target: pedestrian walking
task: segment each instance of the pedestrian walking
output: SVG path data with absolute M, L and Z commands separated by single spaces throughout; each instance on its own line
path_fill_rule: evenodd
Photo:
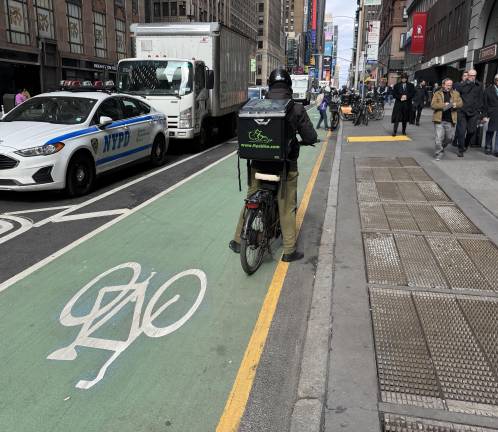
M 420 120 L 422 111 L 427 102 L 428 98 L 428 92 L 426 87 L 426 83 L 423 79 L 415 88 L 415 95 L 413 99 L 413 103 L 412 108 L 413 108 L 412 117 L 413 121 L 418 127 L 420 124 Z
M 377 93 L 382 103 L 382 105 L 384 105 L 387 98 L 388 92 L 389 92 L 389 88 L 384 80 L 381 80 L 381 82 L 378 88 L 377 89 Z
M 484 108 L 483 90 L 481 85 L 476 79 L 477 71 L 473 69 L 468 71 L 468 76 L 466 81 L 457 87 L 463 101 L 463 107 L 458 113 L 457 131 L 456 131 L 458 143 L 458 156 L 463 158 L 465 150 L 473 143 L 477 130 L 477 125 Z
M 15 97 L 15 104 L 16 106 L 24 102 L 30 98 L 30 95 L 26 88 L 24 88 L 18 92 Z
M 408 75 L 405 73 L 401 73 L 401 81 L 394 86 L 393 91 L 393 95 L 395 99 L 395 102 L 392 114 L 391 121 L 393 124 L 393 136 L 397 135 L 399 123 L 402 123 L 402 134 L 406 136 L 406 128 L 408 121 L 409 123 L 412 107 L 412 100 L 415 94 L 415 88 L 413 84 L 408 82 Z
M 453 89 L 453 81 L 447 77 L 442 83 L 442 87 L 434 93 L 431 104 L 432 109 L 434 110 L 433 117 L 433 121 L 435 128 L 435 159 L 440 160 L 444 153 L 446 146 L 453 141 L 455 133 L 458 115 L 457 110 L 463 106 L 463 102 L 458 91 Z
M 322 123 L 323 120 L 325 128 L 327 131 L 329 129 L 327 115 L 327 110 L 330 103 L 331 98 L 330 97 L 330 93 L 326 92 L 327 93 L 323 93 L 323 98 L 320 99 L 320 102 L 317 107 L 320 115 L 320 118 L 318 123 L 316 127 L 317 131 L 320 127 Z
M 494 78 L 494 84 L 486 89 L 484 97 L 484 120 L 488 122 L 488 128 L 486 134 L 486 141 L 485 150 L 486 154 L 490 154 L 493 152 L 494 156 L 498 158 L 498 86 L 498 74 L 496 74 Z M 492 148 L 493 135 L 496 135 L 494 150 Z
M 461 85 L 463 85 L 467 80 L 468 76 L 468 72 L 466 69 L 462 74 L 461 80 L 460 82 L 455 84 L 454 87 L 455 90 L 459 91 Z M 458 137 L 456 132 L 452 143 L 452 144 L 454 147 L 458 147 Z

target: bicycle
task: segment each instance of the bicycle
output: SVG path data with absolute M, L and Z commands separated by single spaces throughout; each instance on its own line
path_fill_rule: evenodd
M 361 99 L 358 104 L 354 107 L 353 112 L 355 116 L 353 122 L 354 126 L 357 126 L 363 123 L 366 127 L 368 125 L 369 117 L 368 105 L 365 101 L 367 100 Z
M 255 177 L 260 183 L 258 190 L 245 200 L 244 224 L 241 234 L 241 240 L 240 257 L 243 270 L 249 275 L 255 273 L 262 263 L 266 251 L 271 252 L 271 243 L 273 239 L 277 239 L 281 234 L 279 214 L 278 209 L 277 196 L 280 183 L 280 176 L 278 175 L 256 172 Z

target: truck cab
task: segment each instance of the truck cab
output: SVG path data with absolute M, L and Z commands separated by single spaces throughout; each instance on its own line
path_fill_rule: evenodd
M 311 89 L 311 81 L 308 75 L 291 75 L 292 83 L 293 94 L 292 98 L 294 101 L 302 103 L 304 105 L 309 105 L 311 96 L 310 87 Z
M 203 61 L 192 59 L 158 58 L 140 59 L 134 58 L 121 60 L 118 65 L 117 91 L 142 97 L 156 109 L 166 114 L 168 119 L 168 130 L 170 138 L 185 139 L 206 139 L 208 133 L 205 119 L 209 116 L 210 103 L 209 102 L 210 94 L 209 90 L 213 88 L 213 73 L 208 69 Z

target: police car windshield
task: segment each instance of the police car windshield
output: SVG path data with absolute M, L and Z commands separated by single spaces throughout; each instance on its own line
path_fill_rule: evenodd
M 191 93 L 193 89 L 193 67 L 192 63 L 183 61 L 147 60 L 141 61 L 127 61 L 119 63 L 118 72 L 118 91 L 131 94 L 150 95 L 163 95 L 182 96 Z
M 42 122 L 71 125 L 85 122 L 97 101 L 96 99 L 72 97 L 53 96 L 55 97 L 36 97 L 28 100 L 17 107 L 3 118 L 2 121 L 9 122 L 19 121 Z

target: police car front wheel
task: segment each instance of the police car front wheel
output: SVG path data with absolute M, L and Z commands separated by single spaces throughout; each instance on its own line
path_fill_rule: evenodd
M 150 162 L 153 166 L 157 167 L 163 165 L 166 161 L 166 157 L 167 149 L 165 139 L 163 135 L 158 135 L 155 139 L 153 144 L 151 153 Z
M 67 169 L 66 180 L 66 192 L 69 196 L 74 197 L 81 196 L 89 193 L 93 186 L 95 179 L 95 164 L 91 157 L 81 153 L 75 155 L 70 161 Z

